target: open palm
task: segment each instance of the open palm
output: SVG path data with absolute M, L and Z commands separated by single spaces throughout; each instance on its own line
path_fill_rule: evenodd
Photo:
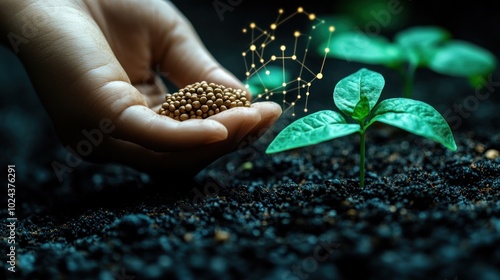
M 158 0 L 81 0 L 69 1 L 65 0 L 29 1 L 2 0 L 1 24 L 2 31 L 23 33 L 22 25 L 29 18 L 44 18 L 36 24 L 38 34 L 19 47 L 19 55 L 29 74 L 36 91 L 54 123 L 57 132 L 62 142 L 73 149 L 84 137 L 81 131 L 96 129 L 103 120 L 109 120 L 113 128 L 112 132 L 104 134 L 103 139 L 85 159 L 100 162 L 120 162 L 144 171 L 179 172 L 194 174 L 222 155 L 234 150 L 243 141 L 256 138 L 272 125 L 281 113 L 279 105 L 268 102 L 254 103 L 251 108 L 233 108 L 204 120 L 191 120 L 179 122 L 157 113 L 167 90 L 156 72 L 160 72 L 179 87 L 203 80 L 235 88 L 243 88 L 242 84 L 232 75 L 218 64 L 205 48 L 189 23 L 171 3 Z

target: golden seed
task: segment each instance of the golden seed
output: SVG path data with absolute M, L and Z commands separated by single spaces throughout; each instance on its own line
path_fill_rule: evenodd
M 203 89 L 204 88 L 198 88 L 197 91 L 198 94 L 202 94 L 204 92 Z
M 187 111 L 191 111 L 192 107 L 192 105 L 191 104 L 187 104 L 185 107 L 186 112 Z
M 188 114 L 183 114 L 180 116 L 180 120 L 182 121 L 186 121 L 185 120 L 189 119 L 189 118 Z
M 205 104 L 207 101 L 207 97 L 206 96 L 202 96 L 200 99 L 201 104 Z
M 201 103 L 198 101 L 196 101 L 192 103 L 193 107 L 193 108 L 197 109 L 201 107 Z
M 209 109 L 207 105 L 202 105 L 201 108 L 202 112 L 204 112 L 204 113 L 208 111 L 208 109 Z

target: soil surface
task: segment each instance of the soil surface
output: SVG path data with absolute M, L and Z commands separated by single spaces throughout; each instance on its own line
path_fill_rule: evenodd
M 487 98 L 471 105 L 475 91 L 462 79 L 440 75 L 423 70 L 416 73 L 415 98 L 428 102 L 444 115 L 457 104 L 471 109 L 466 116 L 452 111 L 449 115 L 458 149 L 455 153 L 434 142 L 385 125 L 372 126 L 367 133 L 367 175 L 365 188 L 359 188 L 358 136 L 352 135 L 313 146 L 271 155 L 263 152 L 277 133 L 293 120 L 287 113 L 257 142 L 221 158 L 191 179 L 172 174 L 156 177 L 119 165 L 100 165 L 83 162 L 59 182 L 50 165 L 55 161 L 64 162 L 67 153 L 57 140 L 48 118 L 35 96 L 23 68 L 0 69 L 0 85 L 4 85 L 0 99 L 2 155 L 1 166 L 16 164 L 16 273 L 7 270 L 6 255 L 9 251 L 8 232 L 4 228 L 1 245 L 3 275 L 10 279 L 325 279 L 500 279 L 500 158 L 496 154 L 500 149 L 500 98 L 498 85 L 491 82 Z M 334 77 L 310 103 L 310 112 L 322 109 L 334 109 L 331 93 L 337 81 L 366 65 L 336 61 L 336 67 L 324 76 Z M 386 86 L 381 99 L 400 95 L 402 86 L 399 77 L 389 70 L 379 67 L 367 67 L 385 74 Z M 15 56 L 2 53 L 5 65 L 16 65 Z M 5 191 L 0 217 L 7 218 L 7 195 Z M 500 74 L 497 70 L 489 80 L 500 81 Z

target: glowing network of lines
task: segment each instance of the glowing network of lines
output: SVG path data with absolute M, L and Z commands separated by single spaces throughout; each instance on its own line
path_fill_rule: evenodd
M 268 28 L 262 28 L 253 22 L 249 24 L 249 28 L 243 28 L 243 33 L 251 33 L 251 41 L 247 50 L 242 53 L 246 70 L 246 87 L 249 88 L 248 80 L 252 78 L 259 80 L 264 91 L 257 94 L 255 99 L 264 99 L 268 100 L 275 94 L 282 94 L 283 110 L 293 109 L 292 117 L 296 115 L 294 109 L 298 101 L 305 96 L 304 112 L 308 111 L 308 101 L 310 94 L 311 87 L 314 81 L 323 79 L 323 71 L 327 55 L 330 50 L 326 46 L 320 70 L 316 71 L 307 66 L 307 57 L 312 37 L 311 31 L 324 26 L 326 21 L 317 18 L 315 14 L 306 12 L 302 7 L 298 7 L 296 11 L 290 15 L 284 18 L 284 10 L 279 8 L 278 16 L 274 22 L 270 24 Z M 278 52 L 269 54 L 271 48 L 268 46 L 277 44 L 277 29 L 286 22 L 299 15 L 305 16 L 313 23 L 308 34 L 297 30 L 293 32 L 294 42 L 293 48 L 289 48 L 285 45 L 280 45 Z M 268 88 L 263 75 L 271 75 L 271 70 L 269 69 L 271 65 L 277 65 L 282 72 L 282 83 L 272 88 Z M 298 73 L 294 73 L 287 79 L 286 75 L 288 63 L 294 63 L 298 64 Z M 334 26 L 325 27 L 329 30 L 328 45 L 332 34 L 335 30 Z M 302 51 L 299 46 L 299 40 L 306 40 L 305 47 Z M 295 97 L 292 93 L 296 93 Z

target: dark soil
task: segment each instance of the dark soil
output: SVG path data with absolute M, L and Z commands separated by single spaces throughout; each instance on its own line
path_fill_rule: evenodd
M 2 158 L 1 163 L 4 168 L 9 164 L 16 164 L 16 256 L 16 273 L 8 272 L 4 256 L 8 253 L 7 230 L 2 236 L 3 274 L 12 279 L 380 279 L 500 279 L 500 157 L 488 159 L 487 150 L 500 150 L 499 111 L 500 99 L 495 86 L 488 99 L 481 102 L 453 131 L 458 147 L 456 152 L 449 151 L 439 144 L 384 125 L 373 126 L 367 135 L 367 175 L 365 188 L 359 188 L 358 138 L 352 135 L 314 146 L 268 156 L 263 151 L 276 134 L 291 121 L 286 114 L 256 143 L 225 156 L 193 178 L 186 178 L 173 174 L 155 177 L 118 165 L 81 164 L 60 183 L 50 166 L 53 161 L 64 161 L 66 152 L 56 139 L 47 116 L 36 99 L 21 67 L 2 72 L 11 79 L 0 80 L 0 85 L 7 85 L 0 96 Z M 431 104 L 443 114 L 455 104 L 461 104 L 474 93 L 465 80 L 443 76 L 423 70 L 416 77 L 415 97 Z M 311 102 L 310 111 L 333 108 L 331 93 L 336 81 L 365 65 L 336 62 L 336 68 L 327 75 L 338 79 L 330 82 L 324 94 Z M 385 68 L 369 67 L 384 74 L 387 84 L 381 99 L 397 95 L 401 88 L 400 79 Z M 5 191 L 0 216 L 7 217 L 7 197 Z M 13 56 L 4 56 L 7 65 L 15 64 Z M 492 81 L 500 81 L 498 70 L 492 77 Z

